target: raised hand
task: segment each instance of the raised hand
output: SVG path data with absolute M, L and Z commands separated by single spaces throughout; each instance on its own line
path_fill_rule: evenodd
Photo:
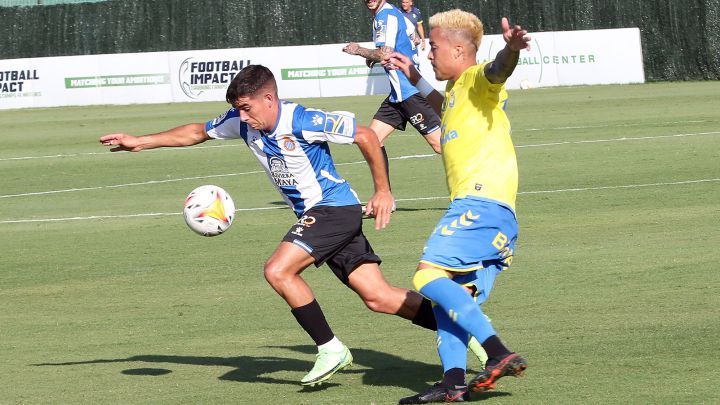
M 518 24 L 511 28 L 507 17 L 502 17 L 501 24 L 503 32 L 503 37 L 509 48 L 513 51 L 519 51 L 523 49 L 530 50 L 530 43 L 531 37 L 527 35 L 529 33 L 520 26 Z

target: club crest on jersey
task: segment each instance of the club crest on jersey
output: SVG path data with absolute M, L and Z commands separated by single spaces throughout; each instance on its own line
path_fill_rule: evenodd
M 297 146 L 294 140 L 289 137 L 285 136 L 286 137 L 282 137 L 279 143 L 284 150 L 291 152 L 295 150 Z
M 298 183 L 294 176 L 288 169 L 285 161 L 277 157 L 272 157 L 269 162 L 269 166 L 270 172 L 272 179 L 277 186 L 282 187 L 289 187 L 296 186 Z

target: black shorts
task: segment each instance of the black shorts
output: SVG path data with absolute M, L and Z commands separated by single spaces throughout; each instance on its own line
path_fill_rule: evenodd
M 308 252 L 315 260 L 315 267 L 319 267 L 326 262 L 335 275 L 345 284 L 349 286 L 349 275 L 360 265 L 368 262 L 381 264 L 381 259 L 375 254 L 362 231 L 362 209 L 360 205 L 352 205 L 350 206 L 316 206 L 306 211 L 300 219 L 294 224 L 282 240 L 292 243 Z
M 435 112 L 424 97 L 419 94 L 418 93 L 399 103 L 393 103 L 389 101 L 389 97 L 384 100 L 373 118 L 400 130 L 405 130 L 407 122 L 410 122 L 421 135 L 425 136 L 439 129 L 441 124 L 440 118 Z

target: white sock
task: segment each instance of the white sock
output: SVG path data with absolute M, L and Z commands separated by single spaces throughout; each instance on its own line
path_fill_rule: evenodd
M 334 336 L 333 339 L 326 343 L 319 346 L 318 345 L 318 350 L 322 350 L 323 349 L 328 350 L 334 352 L 338 352 L 344 349 L 344 345 L 338 338 Z

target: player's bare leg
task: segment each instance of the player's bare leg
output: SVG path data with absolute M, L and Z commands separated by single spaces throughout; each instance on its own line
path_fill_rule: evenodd
M 441 152 L 441 142 L 440 144 L 441 131 L 442 130 L 438 129 L 429 134 L 424 136 L 425 139 L 433 150 L 436 153 L 440 154 Z
M 274 252 L 267 261 L 264 268 L 264 276 L 273 289 L 286 301 L 291 308 L 296 308 L 311 303 L 315 298 L 310 286 L 300 277 L 301 272 L 306 268 L 315 262 L 315 259 L 304 250 L 288 242 L 281 242 Z
M 390 285 L 384 277 L 376 263 L 366 263 L 361 265 L 352 272 L 349 277 L 349 282 L 350 286 L 360 297 L 368 308 L 374 312 L 397 315 L 403 318 L 411 320 L 416 316 L 424 298 L 416 292 Z
M 384 277 L 377 264 L 373 263 L 365 263 L 352 272 L 349 278 L 350 286 L 360 297 L 368 308 L 375 312 L 397 315 L 427 329 L 436 330 L 436 325 L 430 302 L 419 293 L 390 285 Z M 482 347 L 475 338 L 471 337 L 468 348 L 478 359 L 482 370 L 485 366 L 487 355 Z
M 386 150 L 384 146 L 384 140 L 388 138 L 395 128 L 392 126 L 376 119 L 373 119 L 369 127 L 374 131 L 376 135 L 381 146 L 382 151 L 386 166 L 386 172 L 388 175 L 388 179 L 390 178 L 389 171 L 389 161 L 388 156 Z
M 369 127 L 375 132 L 379 142 L 380 142 L 381 146 L 384 146 L 384 141 L 395 129 L 394 127 L 384 122 L 380 121 L 376 119 L 373 119 Z
M 303 377 L 300 383 L 304 385 L 314 386 L 328 379 L 338 371 L 350 365 L 353 359 L 349 349 L 335 337 L 322 312 L 309 286 L 300 276 L 301 272 L 316 260 L 302 249 L 288 242 L 282 242 L 266 263 L 264 270 L 265 277 L 272 287 L 288 304 L 292 308 L 292 312 L 298 322 L 312 338 L 318 347 L 318 354 L 314 365 L 310 372 Z

